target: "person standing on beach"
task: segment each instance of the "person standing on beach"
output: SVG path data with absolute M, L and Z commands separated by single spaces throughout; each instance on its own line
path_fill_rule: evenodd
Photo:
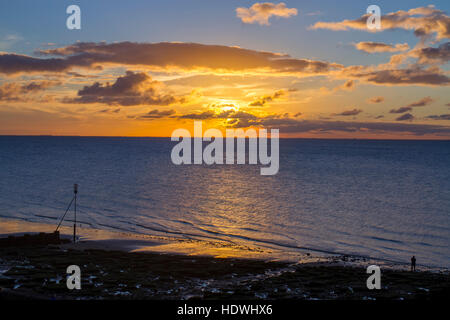
M 411 272 L 415 271 L 416 269 L 416 260 L 415 256 L 412 256 L 411 261 Z

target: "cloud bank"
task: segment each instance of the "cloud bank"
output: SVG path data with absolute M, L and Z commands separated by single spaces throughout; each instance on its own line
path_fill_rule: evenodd
M 14 54 L 0 54 L 0 72 L 8 75 L 23 72 L 29 73 L 38 72 L 65 72 L 75 67 L 81 67 L 100 70 L 107 65 L 118 65 L 139 66 L 161 70 L 207 71 L 222 72 L 238 72 L 280 74 L 294 74 L 298 76 L 314 74 L 324 74 L 344 67 L 339 64 L 314 60 L 293 58 L 288 55 L 219 45 L 207 45 L 195 43 L 146 43 L 124 42 L 107 44 L 102 42 L 98 43 L 78 43 L 68 46 L 54 49 L 38 50 L 36 53 L 42 56 L 54 56 L 50 58 L 37 58 L 29 56 Z
M 443 11 L 434 8 L 434 6 L 430 5 L 431 6 L 414 8 L 407 11 L 402 10 L 384 15 L 381 18 L 381 31 L 386 30 L 399 29 L 412 30 L 416 36 L 423 38 L 434 36 L 438 41 L 446 38 L 450 38 L 450 17 L 446 15 Z M 378 29 L 369 30 L 366 25 L 369 15 L 365 14 L 359 18 L 352 20 L 344 20 L 337 22 L 326 22 L 320 21 L 311 26 L 310 29 L 326 29 L 336 31 L 350 30 L 351 29 L 376 32 Z

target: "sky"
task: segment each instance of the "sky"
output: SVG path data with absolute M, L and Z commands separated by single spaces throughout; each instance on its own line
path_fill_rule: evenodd
M 450 57 L 450 1 L 338 1 L 297 1 L 274 2 L 197 0 L 139 1 L 19 1 L 0 2 L 0 135 L 154 136 L 167 138 L 177 128 L 193 129 L 193 121 L 202 120 L 203 128 L 234 129 L 279 128 L 281 137 L 388 139 L 450 139 L 449 61 Z M 66 7 L 77 4 L 81 11 L 81 29 L 68 30 Z M 373 3 L 381 9 L 381 28 L 375 31 L 368 28 L 366 10 Z

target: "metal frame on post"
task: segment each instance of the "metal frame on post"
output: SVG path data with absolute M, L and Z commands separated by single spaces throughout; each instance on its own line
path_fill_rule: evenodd
M 56 229 L 55 228 L 55 232 L 57 232 L 61 224 L 70 208 L 73 202 L 74 204 L 74 216 L 73 235 L 73 241 L 75 244 L 76 240 L 76 221 L 77 199 L 78 188 L 78 184 L 74 184 L 74 190 L 73 188 L 74 194 L 74 195 L 66 210 L 59 223 Z
M 78 184 L 74 184 L 74 228 L 73 241 L 75 244 L 76 240 L 76 214 L 77 202 Z

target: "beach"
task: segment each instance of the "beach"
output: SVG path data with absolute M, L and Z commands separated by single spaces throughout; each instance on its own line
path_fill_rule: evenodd
M 450 275 L 448 270 L 429 270 L 418 268 L 418 272 L 410 272 L 407 265 L 388 266 L 382 262 L 381 290 L 368 290 L 366 284 L 366 267 L 375 262 L 351 256 L 318 256 L 305 252 L 303 261 L 277 261 L 259 258 L 225 257 L 214 255 L 187 253 L 193 249 L 189 247 L 184 254 L 151 249 L 168 243 L 168 239 L 121 239 L 112 233 L 104 232 L 96 239 L 84 240 L 80 238 L 78 243 L 0 248 L 0 299 L 7 299 L 140 299 L 163 300 L 217 299 L 221 300 L 264 299 L 274 300 L 285 299 L 318 300 L 390 300 L 445 299 L 450 294 Z M 66 268 L 70 265 L 78 265 L 81 270 L 81 290 L 69 290 L 66 285 Z M 22 228 L 26 225 L 30 231 L 39 227 L 42 231 L 43 225 L 6 219 L 2 219 L 1 230 L 4 237 L 5 227 L 14 232 L 14 226 Z M 90 233 L 101 232 L 90 229 Z M 63 232 L 62 236 L 67 238 L 68 234 Z

